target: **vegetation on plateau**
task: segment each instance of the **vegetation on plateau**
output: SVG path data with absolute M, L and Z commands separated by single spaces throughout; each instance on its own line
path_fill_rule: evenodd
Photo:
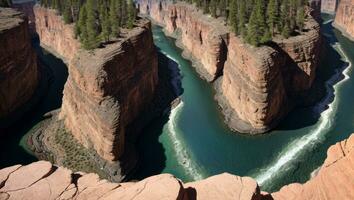
M 286 39 L 297 32 L 302 32 L 304 28 L 304 24 L 306 19 L 306 12 L 308 1 L 306 0 L 183 0 L 189 3 L 194 3 L 198 8 L 203 10 L 204 13 L 208 13 L 213 17 L 223 17 L 227 19 L 228 24 L 236 35 L 240 35 L 246 41 L 250 44 L 257 46 L 269 42 L 276 36 L 281 35 Z
M 41 0 L 40 4 L 44 7 L 55 9 L 59 14 L 63 16 L 64 21 L 66 24 L 75 23 L 75 33 L 78 38 L 85 49 L 94 49 L 100 46 L 104 42 L 108 42 L 115 38 L 119 37 L 121 27 L 130 29 L 133 28 L 137 13 L 133 0 L 60 0 Z

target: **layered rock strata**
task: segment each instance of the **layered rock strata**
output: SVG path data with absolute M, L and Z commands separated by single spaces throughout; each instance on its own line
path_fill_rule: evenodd
M 35 92 L 39 81 L 39 72 L 37 64 L 37 58 L 31 44 L 31 38 L 29 32 L 27 18 L 21 13 L 9 8 L 0 8 L 0 42 L 1 46 L 0 51 L 0 128 L 6 125 L 8 120 L 18 114 L 17 111 L 29 101 Z
M 170 1 L 149 0 L 139 0 L 139 6 L 140 12 L 149 15 L 156 23 L 165 26 L 165 32 L 169 35 L 177 37 L 177 44 L 184 49 L 184 56 L 193 59 L 198 72 L 208 81 L 216 81 L 217 98 L 225 116 L 226 121 L 231 128 L 240 132 L 249 133 L 263 133 L 275 127 L 279 122 L 294 106 L 299 104 L 309 93 L 314 81 L 319 61 L 321 45 L 320 26 L 312 16 L 316 9 L 309 8 L 306 23 L 306 31 L 288 39 L 275 39 L 272 45 L 256 48 L 246 44 L 243 40 L 231 33 L 225 25 L 222 19 L 215 19 L 204 15 L 193 6 L 182 2 L 174 3 Z M 313 1 L 310 6 L 318 7 L 319 2 Z
M 328 151 L 328 157 L 316 176 L 303 185 L 296 183 L 283 187 L 280 191 L 270 194 L 261 191 L 256 181 L 248 177 L 241 177 L 225 173 L 210 177 L 204 180 L 188 183 L 184 183 L 168 173 L 150 177 L 138 182 L 116 183 L 111 183 L 105 180 L 100 180 L 97 174 L 74 173 L 66 168 L 54 166 L 48 162 L 42 161 L 36 162 L 25 166 L 17 165 L 0 170 L 0 199 L 5 200 L 18 199 L 27 200 L 36 199 L 40 200 L 57 199 L 83 199 L 87 200 L 92 199 L 118 199 L 122 200 L 129 199 L 145 199 L 188 200 L 196 199 L 201 200 L 215 199 L 226 200 L 268 200 L 272 199 L 279 200 L 293 200 L 297 199 L 305 200 L 336 199 L 354 199 L 354 134 L 348 139 L 333 145 Z
M 65 126 L 81 144 L 88 148 L 93 148 L 104 160 L 115 161 L 122 157 L 126 146 L 126 141 L 129 136 L 127 130 L 145 109 L 149 107 L 154 97 L 158 81 L 158 71 L 156 51 L 153 44 L 150 22 L 145 19 L 141 19 L 136 22 L 136 27 L 128 31 L 122 30 L 122 38 L 112 44 L 108 44 L 91 52 L 80 49 L 80 43 L 74 38 L 73 25 L 65 25 L 60 16 L 56 15 L 55 11 L 46 9 L 36 6 L 34 9 L 36 21 L 36 29 L 42 45 L 53 50 L 65 60 L 68 64 L 69 77 L 64 90 L 63 104 L 61 109 L 60 118 L 64 120 Z
M 354 0 L 341 0 L 339 3 L 335 18 L 333 25 L 340 30 L 348 37 L 352 40 L 354 40 Z
M 335 14 L 338 4 L 338 0 L 321 0 L 321 10 L 322 12 L 331 14 Z

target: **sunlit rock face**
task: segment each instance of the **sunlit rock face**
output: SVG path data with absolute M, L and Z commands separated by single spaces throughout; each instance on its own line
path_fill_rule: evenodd
M 216 81 L 217 98 L 225 116 L 226 121 L 230 128 L 245 133 L 263 133 L 275 127 L 279 122 L 296 104 L 296 99 L 303 99 L 307 96 L 316 76 L 316 70 L 319 64 L 321 41 L 319 24 L 312 16 L 319 16 L 320 10 L 320 1 L 311 1 L 311 7 L 308 11 L 308 19 L 306 23 L 307 31 L 288 39 L 274 39 L 275 43 L 272 47 L 252 47 L 230 32 L 221 19 L 214 19 L 209 16 L 204 15 L 193 6 L 182 2 L 173 3 L 169 1 L 149 0 L 138 0 L 140 12 L 149 15 L 155 22 L 164 26 L 167 34 L 178 38 L 177 45 L 183 47 L 184 51 L 183 55 L 195 61 L 195 67 L 202 77 L 209 81 Z
M 60 118 L 64 120 L 67 130 L 74 135 L 76 139 L 86 147 L 95 149 L 100 156 L 109 161 L 116 161 L 123 155 L 126 145 L 126 130 L 151 102 L 154 96 L 158 79 L 157 56 L 153 42 L 150 22 L 145 19 L 141 19 L 136 23 L 136 27 L 128 32 L 120 41 L 108 45 L 104 48 L 100 48 L 90 52 L 80 49 L 80 43 L 74 38 L 73 25 L 65 25 L 61 18 L 54 11 L 37 6 L 34 8 L 36 19 L 36 28 L 42 45 L 54 51 L 68 63 L 69 76 L 64 91 L 63 104 L 61 109 Z
M 330 147 L 327 153 L 327 158 L 317 175 L 304 184 L 294 183 L 283 187 L 277 192 L 269 194 L 265 192 L 262 192 L 256 181 L 249 177 L 241 177 L 226 173 L 213 176 L 203 180 L 188 183 L 184 183 L 170 174 L 162 174 L 150 177 L 137 182 L 113 183 L 100 179 L 97 174 L 87 174 L 80 172 L 73 172 L 65 168 L 53 166 L 51 163 L 43 161 L 36 162 L 25 166 L 17 165 L 6 168 L 0 170 L 0 199 L 8 200 L 17 199 L 29 200 L 36 199 L 40 200 L 55 199 L 80 199 L 85 200 L 90 199 L 94 200 L 99 199 L 109 200 L 118 199 L 122 200 L 139 199 L 143 200 L 148 199 L 185 200 L 207 200 L 211 199 L 216 200 L 307 200 L 338 199 L 349 200 L 354 199 L 354 134 L 351 137 Z
M 338 9 L 337 10 L 335 20 L 333 25 L 344 33 L 351 39 L 354 40 L 354 0 L 341 0 L 339 3 Z
M 0 8 L 0 85 L 0 120 L 5 119 L 28 101 L 33 95 L 37 87 L 39 79 L 39 72 L 37 64 L 37 58 L 31 43 L 31 39 L 29 31 L 27 18 L 21 13 L 12 9 L 6 8 Z
M 325 13 L 334 14 L 335 14 L 338 4 L 339 0 L 321 0 L 321 11 Z

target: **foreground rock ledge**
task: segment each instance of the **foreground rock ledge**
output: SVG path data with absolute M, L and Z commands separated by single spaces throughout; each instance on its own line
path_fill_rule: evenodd
M 77 199 L 87 200 L 102 199 L 117 199 L 121 200 L 136 199 L 171 199 L 185 200 L 198 199 L 205 200 L 209 199 L 232 200 L 242 199 L 243 200 L 282 199 L 286 200 L 299 199 L 334 199 L 349 200 L 354 199 L 354 133 L 350 138 L 334 145 L 329 148 L 327 158 L 324 163 L 319 172 L 313 179 L 302 185 L 297 183 L 284 186 L 280 191 L 270 194 L 265 193 L 261 191 L 256 181 L 248 177 L 241 177 L 225 173 L 202 180 L 185 184 L 170 174 L 162 174 L 150 177 L 138 182 L 118 183 L 111 183 L 105 180 L 100 180 L 97 174 L 74 173 L 67 169 L 62 167 L 57 167 L 45 161 L 41 161 L 30 164 L 26 166 L 17 165 L 0 170 L 0 200 L 20 199 L 24 200 Z

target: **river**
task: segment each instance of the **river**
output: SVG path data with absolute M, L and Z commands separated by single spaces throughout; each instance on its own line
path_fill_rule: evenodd
M 250 136 L 231 132 L 223 122 L 223 118 L 214 99 L 214 90 L 210 84 L 200 78 L 189 61 L 181 57 L 181 50 L 175 46 L 175 40 L 164 35 L 160 26 L 153 26 L 153 34 L 155 43 L 161 52 L 178 64 L 182 77 L 183 93 L 181 97 L 182 101 L 169 115 L 157 120 L 145 129 L 139 143 L 141 166 L 134 177 L 140 179 L 152 175 L 162 173 L 171 173 L 184 181 L 198 180 L 216 174 L 227 172 L 243 176 L 251 176 L 257 180 L 265 191 L 275 191 L 285 184 L 293 182 L 306 182 L 310 177 L 312 172 L 320 166 L 326 157 L 326 152 L 329 146 L 348 137 L 354 130 L 354 96 L 351 91 L 354 91 L 353 71 L 350 63 L 354 62 L 354 44 L 331 26 L 330 16 L 324 16 L 323 32 L 327 41 L 331 44 L 329 55 L 323 58 L 318 77 L 325 82 L 327 94 L 320 102 L 313 107 L 297 109 L 290 113 L 288 117 L 284 119 L 278 128 L 267 134 L 256 136 Z M 0 168 L 20 163 L 27 164 L 36 160 L 26 148 L 24 135 L 37 127 L 44 113 L 60 108 L 62 96 L 63 87 L 67 77 L 67 69 L 64 63 L 38 46 L 38 42 L 34 42 L 37 52 L 41 59 L 49 68 L 52 74 L 49 91 L 36 108 L 8 130 L 9 134 L 0 140 Z
M 326 40 L 330 42 L 329 55 L 322 59 L 318 77 L 324 81 L 327 93 L 323 99 L 313 107 L 299 108 L 290 113 L 288 117 L 282 121 L 279 127 L 267 134 L 256 136 L 249 136 L 231 132 L 225 125 L 217 104 L 214 99 L 214 91 L 211 85 L 201 79 L 195 71 L 190 62 L 181 56 L 181 49 L 176 47 L 175 40 L 164 35 L 161 27 L 153 26 L 153 33 L 155 44 L 163 54 L 178 63 L 182 76 L 182 86 L 184 92 L 181 97 L 182 103 L 172 110 L 168 120 L 158 120 L 147 129 L 139 145 L 141 154 L 142 166 L 137 174 L 137 179 L 160 173 L 171 173 L 184 181 L 198 180 L 213 175 L 226 172 L 255 178 L 265 191 L 275 191 L 285 184 L 296 182 L 306 182 L 310 177 L 312 172 L 318 168 L 324 161 L 328 147 L 336 142 L 346 138 L 354 131 L 354 95 L 352 95 L 354 84 L 352 77 L 352 69 L 350 64 L 354 59 L 354 44 L 331 26 L 331 16 L 324 15 L 323 32 Z

